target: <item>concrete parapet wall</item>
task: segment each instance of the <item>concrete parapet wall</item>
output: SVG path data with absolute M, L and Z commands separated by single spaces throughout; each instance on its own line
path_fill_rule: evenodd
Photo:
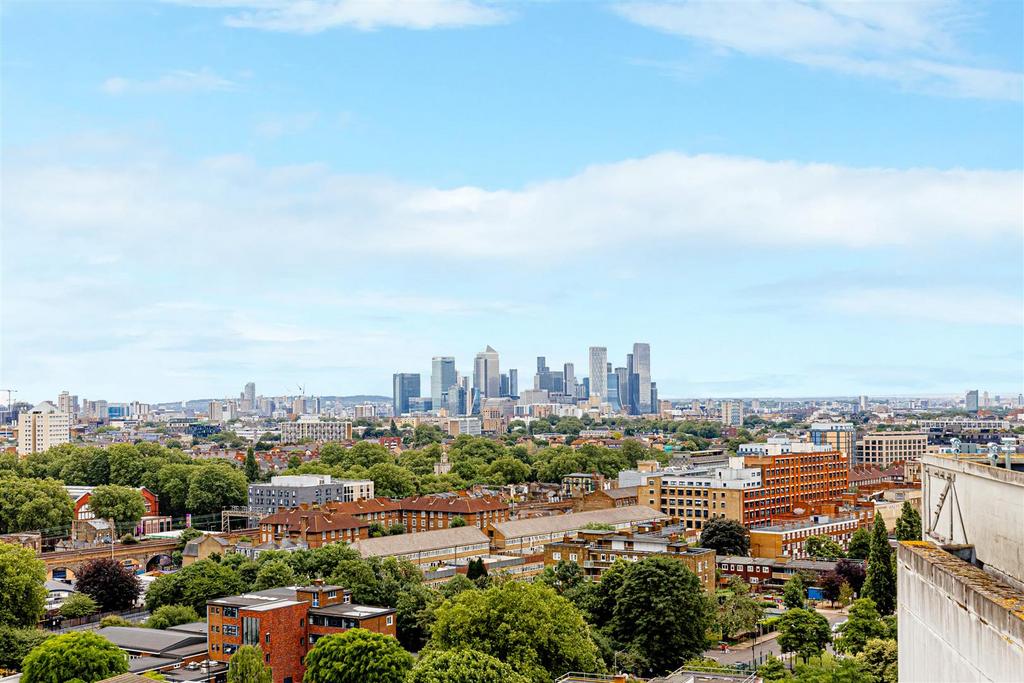
M 928 542 L 904 542 L 898 549 L 899 680 L 903 683 L 961 683 L 980 682 L 1017 683 L 1024 680 L 1024 593 Z

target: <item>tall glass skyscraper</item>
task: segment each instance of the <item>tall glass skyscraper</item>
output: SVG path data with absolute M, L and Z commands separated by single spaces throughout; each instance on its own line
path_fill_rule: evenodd
M 416 397 L 420 397 L 420 375 L 417 373 L 397 373 L 393 375 L 393 404 L 395 416 L 400 415 L 409 411 L 410 398 Z
M 647 414 L 652 412 L 652 403 L 650 357 L 650 345 L 646 343 L 633 343 L 633 371 L 636 376 L 637 384 L 637 409 L 640 414 Z
M 589 391 L 590 396 L 599 395 L 602 401 L 607 401 L 607 347 L 589 347 L 589 378 L 590 380 Z
M 500 379 L 499 356 L 497 351 L 488 345 L 485 350 L 477 354 L 474 361 L 473 388 L 477 390 L 480 398 L 496 398 L 500 396 Z
M 449 388 L 457 383 L 457 376 L 454 357 L 442 356 L 437 356 L 432 358 L 431 387 L 431 394 L 432 404 L 435 411 L 444 405 L 444 394 L 448 392 Z

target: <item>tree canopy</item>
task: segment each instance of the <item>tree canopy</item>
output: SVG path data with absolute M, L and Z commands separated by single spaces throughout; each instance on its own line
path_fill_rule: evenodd
M 700 539 L 700 546 L 715 549 L 718 555 L 731 555 L 746 556 L 749 551 L 749 532 L 743 524 L 735 520 L 720 517 L 712 519 L 705 523 Z
M 451 650 L 430 650 L 421 656 L 413 668 L 408 679 L 408 683 L 529 683 L 528 679 L 516 673 L 512 667 L 496 658 L 483 652 L 466 649 L 453 649 Z
M 91 596 L 99 604 L 101 611 L 115 611 L 128 609 L 134 605 L 140 594 L 141 588 L 139 580 L 134 573 L 117 561 L 109 558 L 99 558 L 89 562 L 80 570 L 76 584 L 76 589 Z
M 266 667 L 262 650 L 258 647 L 247 645 L 243 645 L 229 658 L 227 679 L 227 683 L 274 683 L 270 669 Z
M 922 525 L 920 513 L 911 505 L 909 501 L 904 501 L 901 509 L 901 513 L 896 521 L 895 528 L 895 534 L 897 539 L 901 541 L 921 540 L 922 532 Z
M 307 668 L 303 683 L 364 683 L 369 680 L 378 683 L 404 683 L 412 666 L 413 659 L 394 638 L 363 629 L 358 628 L 320 638 L 304 660 Z
M 510 582 L 497 584 L 485 590 L 466 590 L 437 607 L 430 648 L 441 650 L 467 648 L 483 652 L 507 664 L 529 680 L 538 683 L 547 683 L 554 677 L 569 671 L 601 671 L 596 644 L 591 639 L 588 627 L 579 610 L 548 587 L 534 583 Z
M 894 613 L 896 604 L 896 574 L 893 559 L 893 552 L 889 542 L 885 524 L 880 515 L 876 514 L 872 533 L 871 544 L 866 577 L 863 587 L 862 595 L 873 600 L 880 614 L 885 615 Z
M 77 678 L 85 683 L 92 683 L 128 671 L 128 661 L 122 650 L 106 639 L 91 631 L 75 631 L 48 639 L 31 651 L 22 662 L 22 683 L 64 683 Z
M 141 494 L 135 489 L 129 487 L 117 485 L 103 485 L 95 488 L 92 492 L 89 499 L 89 507 L 98 519 L 113 519 L 119 533 L 130 531 L 135 527 L 146 512 L 145 502 Z
M 0 621 L 0 626 L 11 626 L 34 627 L 45 612 L 47 593 L 44 587 L 46 576 L 45 563 L 36 558 L 33 551 L 11 544 L 0 542 Z
M 795 652 L 805 660 L 821 654 L 826 646 L 831 640 L 831 630 L 827 619 L 822 615 L 814 611 L 797 608 L 787 610 L 779 619 L 777 623 L 779 633 L 778 642 L 783 652 Z

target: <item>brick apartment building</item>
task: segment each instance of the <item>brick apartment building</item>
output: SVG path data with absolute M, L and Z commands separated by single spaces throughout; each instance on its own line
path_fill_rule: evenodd
M 509 504 L 497 497 L 488 495 L 476 496 L 469 496 L 453 493 L 411 497 L 400 500 L 402 519 L 408 533 L 450 528 L 452 518 L 460 517 L 470 526 L 483 530 L 490 524 L 508 521 L 510 514 Z
M 752 556 L 771 559 L 787 557 L 797 559 L 804 559 L 808 557 L 805 548 L 805 541 L 812 536 L 826 536 L 837 543 L 846 551 L 853 533 L 864 524 L 862 518 L 855 516 L 833 517 L 825 515 L 813 515 L 809 519 L 750 529 L 750 551 Z
M 588 493 L 577 499 L 574 504 L 574 511 L 578 512 L 638 505 L 638 486 L 633 486 L 598 490 Z
M 319 580 L 312 585 L 299 588 L 282 588 L 208 600 L 207 606 L 208 659 L 225 663 L 243 644 L 262 648 L 265 664 L 271 668 L 274 683 L 300 683 L 305 671 L 303 659 L 319 638 L 353 628 L 361 628 L 396 637 L 396 611 L 392 608 L 351 605 L 351 592 L 339 586 L 325 585 Z
M 346 514 L 370 524 L 377 523 L 387 527 L 403 523 L 402 508 L 401 501 L 393 500 L 382 496 L 370 499 L 347 502 L 333 502 L 326 504 L 323 508 L 337 513 Z
M 342 542 L 351 542 L 368 537 L 369 523 L 351 515 L 336 511 L 328 507 L 317 507 L 304 504 L 297 507 L 277 512 L 262 518 L 260 522 L 260 544 L 279 544 L 284 541 L 294 544 L 304 544 L 309 548 L 317 548 L 331 543 Z

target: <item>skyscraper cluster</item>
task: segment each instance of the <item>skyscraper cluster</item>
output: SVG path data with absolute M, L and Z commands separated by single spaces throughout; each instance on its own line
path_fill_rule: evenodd
M 474 356 L 471 374 L 459 374 L 454 356 L 436 356 L 432 358 L 429 397 L 420 397 L 420 375 L 416 373 L 394 373 L 393 378 L 393 407 L 396 415 L 423 410 L 438 413 L 443 409 L 449 416 L 478 415 L 487 401 L 497 399 L 517 399 L 521 403 L 584 404 L 595 407 L 607 406 L 612 411 L 638 415 L 656 412 L 658 404 L 656 384 L 651 381 L 650 344 L 637 342 L 627 356 L 625 366 L 613 368 L 608 361 L 607 347 L 589 347 L 589 376 L 577 377 L 575 364 L 567 361 L 558 369 L 551 369 L 545 356 L 538 356 L 532 389 L 520 391 L 518 371 L 514 368 L 501 372 L 499 353 L 489 345 Z

